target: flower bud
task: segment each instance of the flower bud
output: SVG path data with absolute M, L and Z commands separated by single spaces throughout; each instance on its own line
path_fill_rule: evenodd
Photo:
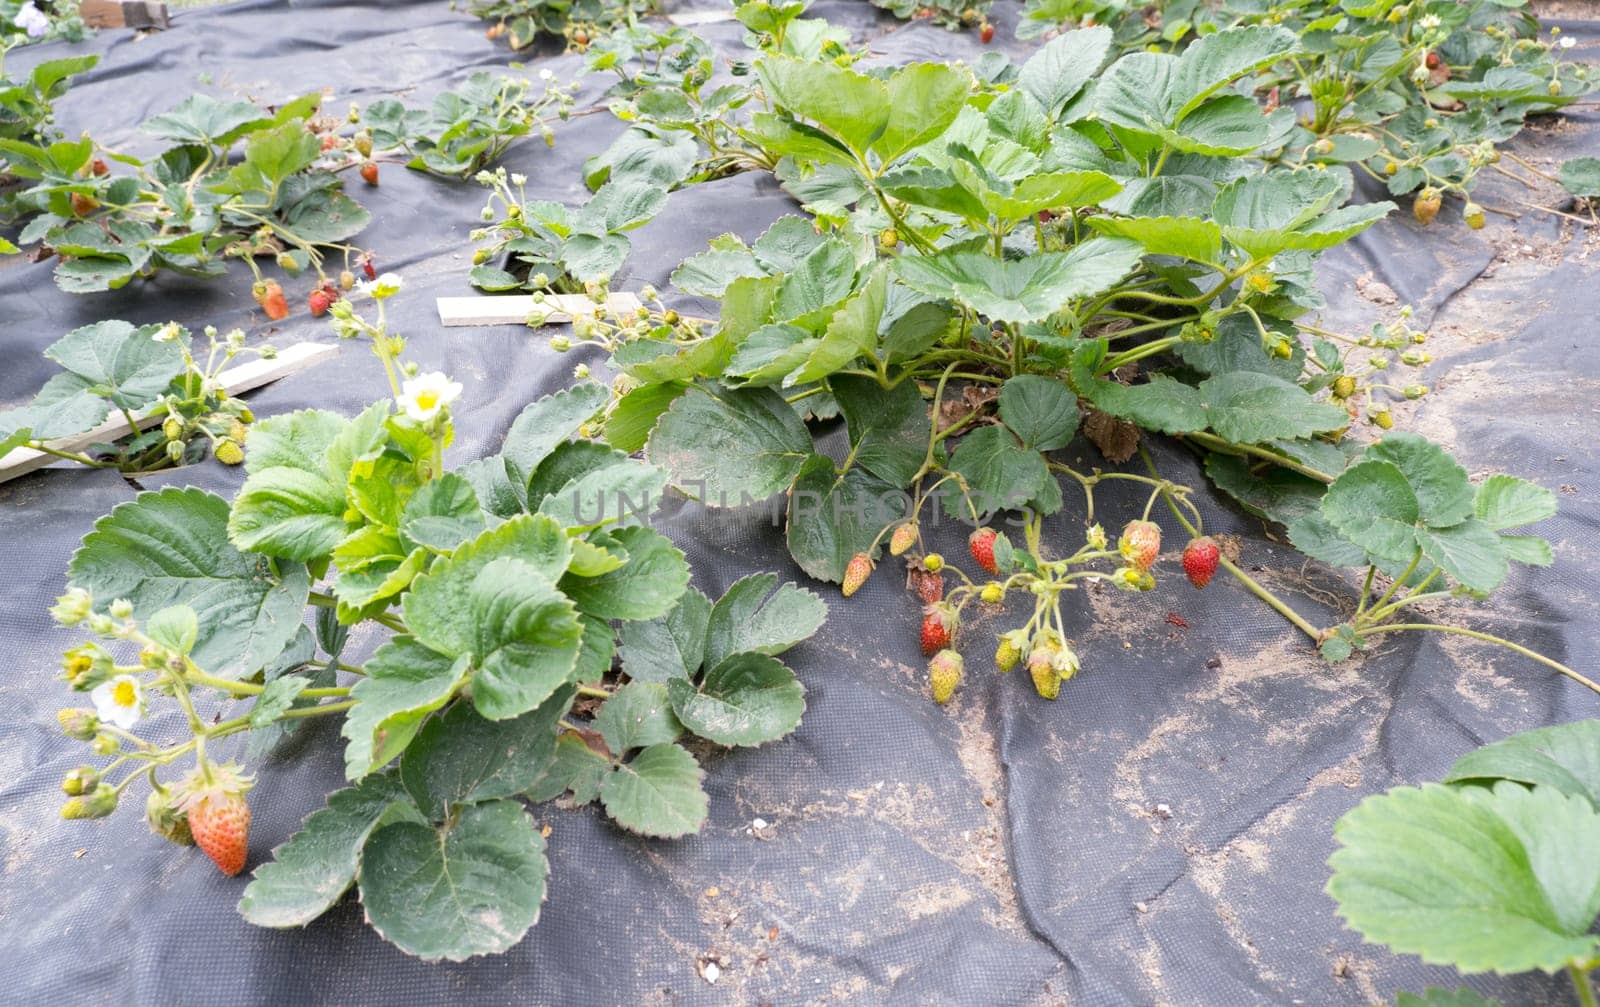
M 117 806 L 118 796 L 117 790 L 108 784 L 102 782 L 86 795 L 72 798 L 63 804 L 61 811 L 62 818 L 67 820 L 103 818 L 111 814 Z
M 929 553 L 924 557 L 923 564 L 924 568 L 931 572 L 936 572 L 941 571 L 944 565 L 944 561 L 941 555 L 936 553 Z
M 169 440 L 166 445 L 165 450 L 165 454 L 169 461 L 174 464 L 181 464 L 183 460 L 185 451 L 185 444 L 180 440 Z
M 66 735 L 76 740 L 90 741 L 98 731 L 99 721 L 94 711 L 86 708 L 69 708 L 58 711 L 58 722 Z
M 91 749 L 96 755 L 108 756 L 116 754 L 121 748 L 121 742 L 113 735 L 103 732 L 95 735 L 91 743 Z
M 68 772 L 63 779 L 61 786 L 63 792 L 69 796 L 79 796 L 94 790 L 100 781 L 100 776 L 97 770 L 89 766 L 80 766 Z
M 73 587 L 58 598 L 55 605 L 49 610 L 52 617 L 58 624 L 69 627 L 78 625 L 92 613 L 93 598 L 89 592 L 81 588 Z

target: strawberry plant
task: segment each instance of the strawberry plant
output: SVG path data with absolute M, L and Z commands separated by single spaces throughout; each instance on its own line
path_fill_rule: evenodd
M 61 711 L 62 728 L 104 761 L 73 770 L 64 781 L 66 819 L 106 817 L 139 780 L 151 785 L 145 808 L 152 831 L 179 844 L 194 843 L 230 876 L 247 864 L 252 778 L 241 764 L 218 759 L 227 738 L 249 733 L 248 762 L 310 718 L 339 717 L 348 785 L 258 868 L 239 905 L 246 920 L 274 928 L 307 924 L 355 885 L 372 926 L 403 950 L 427 959 L 459 960 L 512 947 L 538 918 L 548 871 L 543 839 L 522 799 L 597 801 L 617 825 L 645 836 L 678 837 L 698 830 L 709 810 L 697 759 L 679 740 L 692 734 L 716 746 L 759 746 L 793 731 L 805 708 L 803 688 L 777 656 L 818 629 L 827 611 L 816 595 L 763 574 L 737 581 L 716 601 L 691 588 L 684 555 L 646 523 L 667 482 L 664 471 L 594 441 L 571 439 L 607 401 L 605 388 L 587 382 L 531 403 L 514 422 L 500 453 L 455 467 L 446 464 L 462 387 L 441 374 L 417 373 L 382 313 L 399 284 L 380 280 L 372 320 L 341 299 L 329 311 L 340 336 L 371 341 L 393 394 L 351 418 L 316 409 L 272 417 L 253 426 L 244 463 L 248 476 L 232 501 L 193 487 L 142 493 L 98 522 L 70 563 L 68 588 L 51 613 L 92 637 L 63 656 L 66 683 L 93 704 Z M 140 735 L 141 719 L 169 703 L 187 726 L 184 740 L 169 743 Z M 363 660 L 352 643 L 356 626 L 381 638 Z
M 619 25 L 633 25 L 639 16 L 654 12 L 658 5 L 652 0 L 469 0 L 468 11 L 479 18 L 495 22 L 486 32 L 490 39 L 505 38 L 512 49 L 522 49 L 531 45 L 541 36 L 563 37 L 569 47 L 582 49 Z
M 144 134 L 173 144 L 158 155 L 144 158 L 99 148 L 91 138 L 57 141 L 0 140 L 7 172 L 21 180 L 0 209 L 27 221 L 18 238 L 21 244 L 39 243 L 41 257 L 56 257 L 55 281 L 66 292 L 85 293 L 116 289 L 165 269 L 205 279 L 224 275 L 228 259 L 242 259 L 254 275 L 256 299 L 274 320 L 288 314 L 281 283 L 264 277 L 255 259 L 266 256 L 290 277 L 310 269 L 318 287 L 330 287 L 329 255 L 340 256 L 342 288 L 354 283 L 352 267 L 371 260 L 344 242 L 367 226 L 368 212 L 344 192 L 337 171 L 359 164 L 331 132 L 337 123 L 316 117 L 321 95 L 312 94 L 269 112 L 247 101 L 226 101 L 198 94 L 142 124 Z
M 614 448 L 646 451 L 684 491 L 713 507 L 749 505 L 783 493 L 790 553 L 808 574 L 858 590 L 886 542 L 896 556 L 923 541 L 918 529 L 941 518 L 983 526 L 1002 513 L 1020 512 L 1021 544 L 991 531 L 974 553 L 980 580 L 920 548 L 909 557 L 925 602 L 924 649 L 934 655 L 957 640 L 964 610 L 1022 593 L 1036 599 L 1031 619 L 1001 640 L 1000 665 L 1029 660 L 1039 692 L 1051 697 L 1080 664 L 1065 636 L 1060 604 L 1089 580 L 1132 591 L 1150 590 L 1160 546 L 1158 503 L 1190 535 L 1185 572 L 1200 587 L 1222 568 L 1313 638 L 1334 661 L 1383 632 L 1430 629 L 1484 634 L 1394 619 L 1405 604 L 1488 594 L 1513 563 L 1548 563 L 1547 545 L 1506 531 L 1548 516 L 1548 493 L 1506 476 L 1475 491 L 1443 450 L 1404 433 L 1365 445 L 1351 427 L 1363 413 L 1380 435 L 1394 426 L 1387 402 L 1427 393 L 1390 375 L 1430 360 L 1405 318 L 1360 337 L 1329 331 L 1304 318 L 1323 303 L 1313 284 L 1317 253 L 1355 236 L 1393 208 L 1388 204 L 1345 206 L 1353 180 L 1341 167 L 1266 168 L 1261 161 L 1297 129 L 1293 111 L 1264 108 L 1245 94 L 1256 75 L 1303 51 L 1299 38 L 1279 27 L 1249 26 L 1209 34 L 1176 54 L 1137 52 L 1109 62 L 1113 33 L 1101 27 L 1059 35 L 1004 82 L 925 62 L 869 75 L 829 62 L 767 52 L 754 63 L 763 108 L 737 129 L 816 218 L 783 218 L 751 245 L 727 235 L 673 273 L 680 290 L 723 302 L 715 327 L 656 311 L 647 319 L 581 320 L 576 336 L 608 350 L 619 373 L 604 429 Z M 1320 559 L 1368 567 L 1366 585 L 1388 584 L 1345 625 L 1319 629 L 1265 590 L 1208 540 L 1189 490 L 1158 473 L 1078 471 L 1056 456 L 1081 429 L 1113 463 L 1133 458 L 1143 436 L 1174 435 L 1203 456 L 1208 476 L 1249 510 L 1289 526 L 1294 540 Z M 1148 502 L 1112 545 L 1095 521 L 1094 488 L 1113 478 L 1145 484 Z M 1083 494 L 1083 544 L 1044 542 L 1042 519 L 1068 506 L 1060 478 Z M 849 446 L 842 459 L 819 448 L 805 419 L 842 415 Z M 1373 514 L 1393 523 L 1379 541 L 1358 520 Z M 953 679 L 946 659 L 934 684 Z
M 1600 939 L 1592 932 L 1600 904 L 1600 781 L 1593 756 L 1600 741 L 1600 721 L 1583 721 L 1524 732 L 1465 755 L 1452 766 L 1443 783 L 1399 788 L 1368 798 L 1338 821 L 1334 833 L 1341 846 L 1328 861 L 1334 872 L 1327 886 L 1347 924 L 1368 940 L 1467 973 L 1567 972 L 1581 1006 L 1597 1003 L 1589 973 L 1600 964 Z M 1468 991 L 1455 995 L 1432 989 L 1425 999 L 1401 997 L 1400 1003 L 1491 1005 Z
M 0 412 L 0 457 L 22 446 L 94 467 L 115 467 L 131 475 L 199 461 L 209 452 L 225 464 L 238 465 L 252 413 L 242 401 L 227 396 L 216 375 L 243 352 L 270 358 L 274 352 L 269 345 L 246 350 L 241 329 L 222 335 L 209 326 L 203 332 L 207 345 L 203 360 L 195 354 L 190 332 L 175 324 L 137 326 L 112 319 L 75 329 L 47 348 L 44 355 L 61 366 L 63 371 L 51 378 L 28 405 Z M 50 442 L 91 431 L 114 413 L 123 417 L 132 433 L 116 443 L 92 445 L 86 454 L 63 450 Z
M 1392 0 L 1357 3 L 1233 0 L 1208 5 L 1185 0 L 1156 7 L 1099 0 L 1030 0 L 1019 34 L 1029 38 L 1078 23 L 1098 22 L 1112 27 L 1120 49 L 1181 48 L 1217 30 L 1250 25 L 1278 25 L 1295 31 L 1302 45 L 1252 84 L 1270 105 L 1303 103 L 1305 111 L 1278 157 L 1290 163 L 1349 164 L 1385 185 L 1394 196 L 1417 192 L 1416 216 L 1425 224 L 1433 220 L 1445 195 L 1460 197 L 1469 226 L 1482 227 L 1484 210 L 1469 198 L 1478 172 L 1499 162 L 1496 145 L 1515 136 L 1529 116 L 1565 107 L 1594 88 L 1585 68 L 1561 61 L 1559 28 L 1543 41 L 1525 0 L 1472 4 L 1438 0 L 1404 3 Z
M 575 85 L 556 85 L 548 69 L 539 75 L 545 86 L 543 93 L 530 98 L 531 82 L 524 77 L 495 75 L 483 70 L 473 74 L 458 88 L 440 93 L 428 109 L 409 109 L 396 99 L 386 98 L 371 103 L 363 112 L 364 136 L 371 144 L 369 150 L 399 150 L 410 156 L 407 167 L 444 176 L 466 177 L 496 163 L 515 139 L 537 131 L 548 144 L 555 139 L 543 117 L 553 112 L 564 118 L 569 114 Z
M 872 0 L 873 4 L 890 12 L 900 19 L 926 19 L 954 31 L 966 28 L 975 28 L 988 35 L 982 39 L 986 43 L 993 37 L 993 29 L 986 18 L 991 5 L 991 0 L 976 0 L 972 2 L 963 0 Z
M 471 284 L 487 292 L 523 289 L 561 293 L 582 291 L 587 283 L 603 283 L 621 267 L 632 247 L 626 233 L 646 224 L 666 203 L 667 193 L 664 188 L 635 179 L 620 179 L 601 186 L 582 206 L 570 207 L 551 201 L 529 199 L 526 194 L 527 177 L 501 169 L 480 173 L 476 179 L 491 190 L 481 218 L 490 225 L 473 232 L 474 239 L 485 242 L 474 252 Z
M 0 0 L 0 59 L 6 49 L 38 41 L 57 39 L 80 42 L 85 36 L 86 26 L 78 12 L 77 5 L 65 2 L 57 3 L 50 0 Z

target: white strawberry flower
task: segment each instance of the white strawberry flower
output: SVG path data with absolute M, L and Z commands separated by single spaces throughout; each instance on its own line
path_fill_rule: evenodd
M 115 677 L 94 688 L 89 695 L 100 721 L 111 723 L 124 730 L 132 728 L 144 713 L 144 695 L 139 681 L 133 675 L 123 674 Z
M 442 372 L 430 372 L 404 381 L 398 405 L 409 417 L 420 422 L 428 422 L 459 396 L 463 388 L 460 383 L 452 381 Z
M 24 31 L 29 38 L 42 38 L 50 29 L 50 19 L 31 2 L 21 5 L 13 19 L 15 25 Z

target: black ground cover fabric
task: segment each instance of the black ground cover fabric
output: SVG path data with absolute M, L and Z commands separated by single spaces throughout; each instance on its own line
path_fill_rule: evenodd
M 961 1004 L 1366 1004 L 1457 977 L 1365 944 L 1341 926 L 1323 889 L 1333 821 L 1366 794 L 1439 776 L 1463 751 L 1522 729 L 1596 715 L 1596 697 L 1519 657 L 1442 637 L 1402 637 L 1356 663 L 1325 668 L 1302 636 L 1224 577 L 1201 595 L 1169 569 L 1151 596 L 1088 592 L 1071 615 L 1084 670 L 1052 705 L 1036 698 L 1024 676 L 997 676 L 986 654 L 1003 615 L 969 625 L 968 682 L 948 710 L 929 703 L 916 646 L 916 605 L 889 563 L 848 603 L 821 586 L 834 608 L 823 633 L 790 654 L 809 693 L 802 729 L 778 745 L 709 758 L 711 817 L 701 836 L 667 843 L 625 836 L 594 810 L 537 809 L 550 828 L 551 886 L 539 925 L 507 955 L 456 965 L 421 965 L 376 937 L 352 898 L 308 928 L 283 932 L 248 927 L 232 908 L 244 883 L 147 834 L 136 806 L 91 825 L 58 822 L 59 779 L 85 752 L 59 735 L 54 711 L 72 701 L 54 675 L 69 638 L 45 616 L 78 539 L 135 489 L 114 474 L 59 469 L 0 485 L 0 710 L 0 1003 Z M 1482 200 L 1524 213 L 1474 234 L 1447 217 L 1428 231 L 1399 215 L 1325 258 L 1329 324 L 1349 330 L 1392 319 L 1402 301 L 1433 331 L 1428 398 L 1396 409 L 1403 423 L 1446 442 L 1473 473 L 1512 471 L 1561 491 L 1562 513 L 1540 529 L 1557 547 L 1552 571 L 1521 574 L 1470 621 L 1592 672 L 1600 582 L 1600 353 L 1594 349 L 1600 237 L 1516 206 L 1528 192 L 1495 178 Z M 106 31 L 85 45 L 105 58 L 58 106 L 60 125 L 138 151 L 137 123 L 198 88 L 275 100 L 330 87 L 329 109 L 397 93 L 414 103 L 509 55 L 446 3 L 262 3 L 177 14 L 171 31 L 145 37 Z M 462 294 L 482 189 L 387 168 L 380 188 L 351 187 L 375 219 L 358 240 L 407 281 L 391 312 L 418 362 L 464 381 L 454 456 L 462 461 L 493 451 L 522 404 L 565 385 L 583 354 L 554 355 L 542 335 L 516 327 L 439 329 L 432 298 Z M 302 312 L 265 331 L 242 278 L 208 284 L 168 276 L 112 294 L 70 297 L 52 286 L 49 265 L 0 259 L 0 404 L 26 400 L 50 373 L 38 351 L 70 328 L 105 317 L 246 327 L 280 345 L 332 335 Z M 752 238 L 795 205 L 766 177 L 742 176 L 684 190 L 641 232 L 620 287 L 664 283 L 675 264 L 724 230 Z M 770 511 L 722 512 L 674 501 L 658 519 L 713 597 L 742 575 L 768 569 L 799 580 Z M 253 796 L 252 868 L 341 782 L 337 728 L 321 723 L 265 767 Z M 1214 492 L 1198 496 L 1209 526 L 1244 538 L 1244 564 L 1317 623 L 1332 622 L 1354 594 L 1341 578 L 1304 560 Z M 258 416 L 312 406 L 352 412 L 382 390 L 381 370 L 364 347 L 348 344 L 338 358 L 252 394 Z M 622 128 L 604 111 L 558 126 L 556 148 L 522 142 L 506 160 L 544 198 L 582 199 L 581 163 Z M 826 0 L 811 10 L 849 28 L 883 60 L 977 58 L 976 38 L 890 19 L 864 3 Z M 1536 126 L 1514 148 L 1540 159 L 1597 152 L 1600 129 L 1593 104 Z M 1536 976 L 1471 982 L 1511 1004 L 1568 1003 L 1566 984 Z M 144 488 L 191 484 L 230 494 L 242 473 L 209 463 L 141 480 Z M 1067 548 L 1082 534 L 1082 505 L 1070 499 L 1045 536 Z M 1166 475 L 1199 482 L 1198 466 L 1179 445 L 1156 449 Z M 1113 528 L 1138 508 L 1134 498 L 1102 491 L 1097 514 Z M 741 27 L 727 22 L 696 28 L 728 55 L 738 51 Z M 1012 3 L 1001 0 L 996 44 L 1019 57 Z M 1567 23 L 1590 62 L 1600 61 L 1597 24 Z M 939 546 L 959 555 L 966 528 L 946 525 Z M 536 62 L 567 76 L 579 60 L 545 53 Z M 62 51 L 42 46 L 9 57 L 19 67 Z M 722 967 L 714 985 L 696 971 L 703 957 Z M 1095 450 L 1078 442 L 1067 455 L 1094 466 Z M 604 83 L 587 82 L 579 106 L 593 106 Z

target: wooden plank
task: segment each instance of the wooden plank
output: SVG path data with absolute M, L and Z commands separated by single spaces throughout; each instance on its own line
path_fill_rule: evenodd
M 541 324 L 570 322 L 574 314 L 595 314 L 597 305 L 585 295 L 544 295 L 542 304 L 534 301 L 533 295 L 456 297 L 441 297 L 436 300 L 441 325 L 446 327 L 527 324 L 531 314 L 537 311 L 548 311 Z M 636 311 L 643 304 L 635 294 L 615 291 L 607 296 L 606 306 L 612 314 L 626 314 Z
M 230 396 L 239 395 L 277 380 L 337 353 L 339 348 L 336 344 L 299 343 L 282 350 L 272 360 L 257 358 L 220 372 L 216 377 Z M 49 441 L 50 446 L 64 451 L 81 452 L 92 444 L 112 442 L 132 432 L 126 419 L 120 413 L 96 427 L 81 434 Z M 0 483 L 63 460 L 44 452 L 20 446 L 0 458 Z M 137 419 L 139 430 L 147 429 L 160 423 L 165 414 L 160 410 Z
M 728 22 L 736 20 L 734 13 L 731 9 L 709 9 L 672 12 L 665 15 L 666 19 L 675 26 L 682 27 L 689 27 Z
M 164 29 L 171 25 L 166 4 L 155 0 L 80 0 L 80 15 L 88 26 L 96 28 Z

